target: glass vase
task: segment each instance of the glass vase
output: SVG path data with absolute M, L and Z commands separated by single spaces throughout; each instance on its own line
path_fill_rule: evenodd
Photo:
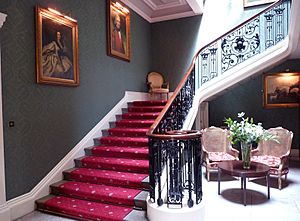
M 251 155 L 252 143 L 242 142 L 241 143 L 241 153 L 243 165 L 244 170 L 245 169 L 250 169 L 251 159 Z

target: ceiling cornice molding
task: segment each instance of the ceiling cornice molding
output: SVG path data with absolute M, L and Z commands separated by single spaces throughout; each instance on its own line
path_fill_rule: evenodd
M 184 0 L 178 0 L 177 2 L 173 2 L 167 3 L 160 5 L 155 4 L 153 1 L 154 0 L 144 0 L 145 4 L 147 4 L 152 10 L 157 11 L 155 10 L 160 10 L 169 8 L 174 7 L 178 7 L 182 6 L 186 4 Z
M 145 4 L 146 4 L 153 10 L 155 10 L 157 6 L 158 5 L 154 4 L 151 0 L 144 0 Z
M 195 14 L 202 14 L 203 12 L 203 0 L 186 0 L 186 1 L 192 9 L 193 10 Z
M 179 18 L 188 17 L 197 15 L 202 14 L 203 10 L 203 0 L 179 0 L 175 2 L 169 2 L 169 4 L 167 0 L 165 4 L 162 0 L 163 4 L 158 6 L 151 0 L 142 0 L 138 1 L 134 0 L 119 0 L 121 1 L 147 21 L 151 23 L 162 21 L 171 20 Z M 178 6 L 178 9 L 183 8 L 190 8 L 190 10 L 176 10 L 181 12 L 174 13 L 174 11 Z M 158 10 L 160 15 L 154 16 Z
M 151 19 L 144 11 L 139 8 L 134 4 L 127 0 L 119 0 L 122 2 L 128 6 L 128 7 L 134 11 L 139 15 L 150 23 L 152 23 L 151 20 Z
M 190 12 L 186 12 L 174 14 L 163 16 L 152 18 L 151 17 L 151 22 L 149 23 L 153 23 L 163 21 L 171 20 L 187 17 L 195 16 L 195 13 L 191 11 Z

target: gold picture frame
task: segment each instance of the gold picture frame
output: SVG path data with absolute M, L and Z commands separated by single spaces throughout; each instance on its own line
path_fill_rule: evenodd
M 107 0 L 107 52 L 109 56 L 115 57 L 129 62 L 131 55 L 131 48 L 130 41 L 131 43 L 130 26 L 130 11 L 125 5 L 118 2 L 114 0 Z
M 275 74 L 266 75 L 263 77 L 264 81 L 264 107 L 266 108 L 283 107 L 295 107 L 299 106 L 299 85 L 300 73 L 279 73 Z
M 276 1 L 277 0 L 244 0 L 244 7 L 248 7 L 260 5 L 265 4 L 272 3 Z
M 49 84 L 69 86 L 79 86 L 78 50 L 78 25 L 76 20 L 64 15 L 57 11 L 52 9 L 47 9 L 36 6 L 36 79 L 38 84 Z

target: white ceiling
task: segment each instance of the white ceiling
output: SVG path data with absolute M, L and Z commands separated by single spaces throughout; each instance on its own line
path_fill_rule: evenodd
M 203 0 L 119 0 L 121 1 L 150 23 L 168 20 L 186 17 L 202 14 L 203 10 Z

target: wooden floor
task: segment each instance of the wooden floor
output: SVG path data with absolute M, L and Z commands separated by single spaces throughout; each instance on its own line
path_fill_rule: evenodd
M 247 206 L 243 205 L 242 193 L 240 189 L 240 181 L 231 177 L 222 177 L 221 188 L 221 195 L 217 195 L 217 173 L 211 173 L 211 180 L 209 183 L 203 176 L 203 201 L 200 203 L 205 203 L 205 221 L 213 221 L 217 220 L 230 221 L 257 221 L 262 220 L 266 221 L 270 220 L 275 221 L 300 221 L 300 158 L 294 158 L 290 160 L 290 173 L 289 171 L 287 182 L 283 182 L 283 186 L 282 190 L 277 190 L 277 179 L 271 177 L 271 197 L 269 201 L 267 198 L 267 190 L 264 178 L 262 179 L 250 180 L 247 184 Z M 63 218 L 41 213 L 36 211 L 16 220 L 19 221 L 71 221 L 72 219 Z

